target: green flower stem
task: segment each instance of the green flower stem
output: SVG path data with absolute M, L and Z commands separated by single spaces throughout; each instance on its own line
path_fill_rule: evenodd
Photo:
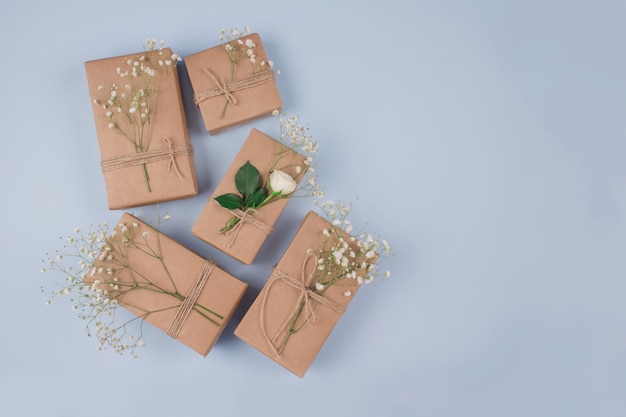
M 220 231 L 221 234 L 225 234 L 226 233 L 233 228 L 240 222 L 240 218 L 236 217 L 232 217 L 229 221 Z
M 237 61 L 234 56 L 235 55 L 228 52 L 227 53 L 229 56 L 231 63 L 231 75 L 230 80 L 234 82 L 236 75 L 236 71 Z M 230 103 L 227 99 L 220 115 L 220 119 L 223 119 L 225 116 L 225 114 L 229 104 Z
M 143 286 L 136 284 L 132 285 L 121 283 L 116 284 L 131 287 L 126 290 L 120 292 L 120 296 L 128 293 L 134 290 L 143 290 L 171 296 L 182 302 L 186 299 L 183 295 L 177 292 L 170 292 L 161 288 L 154 284 L 150 284 Z M 195 303 L 192 309 L 209 321 L 219 327 L 222 325 L 210 316 L 213 316 L 221 320 L 225 318 L 218 313 L 200 304 Z M 146 315 L 178 307 L 178 305 L 157 310 L 151 311 L 146 311 Z M 144 309 L 124 301 L 121 303 L 145 311 Z
M 280 191 L 274 191 L 267 196 L 257 207 L 258 208 L 259 208 L 270 202 L 271 199 L 275 197 L 279 197 L 282 193 L 282 190 L 278 190 Z
M 127 259 L 121 247 L 116 248 L 124 262 L 118 263 L 122 268 L 128 270 L 133 275 L 138 275 L 146 284 L 142 285 L 133 277 L 134 284 L 122 283 L 115 284 L 131 287 L 124 291 L 120 291 L 122 295 L 136 289 L 142 289 L 172 296 L 181 302 L 186 298 L 179 293 L 174 280 L 161 254 L 161 244 L 159 232 L 153 228 L 157 234 L 157 246 L 156 251 L 150 246 L 144 238 L 143 245 L 135 241 L 132 246 L 135 249 L 148 256 L 158 259 L 167 276 L 174 290 L 170 292 L 155 283 L 146 276 L 132 269 L 128 263 Z M 218 322 L 208 315 L 209 314 L 223 320 L 224 317 L 216 312 L 200 304 L 195 302 L 193 310 L 217 326 L 221 326 Z
M 220 234 L 224 234 L 232 229 L 239 223 L 241 219 L 237 217 L 232 217 L 229 221 L 224 227 L 220 229 Z M 273 198 L 281 196 L 282 191 L 276 191 L 271 193 L 259 204 L 252 208 L 256 209 L 260 208 L 265 205 L 271 202 Z M 245 211 L 246 208 L 240 208 Z
M 195 303 L 192 309 L 209 321 L 218 327 L 222 326 L 217 321 L 210 317 L 206 313 L 210 314 L 222 320 L 223 320 L 223 316 L 215 312 L 208 308 L 197 303 Z M 170 294 L 182 302 L 186 298 L 178 293 Z M 205 311 L 200 311 L 200 309 Z
M 229 102 L 227 99 L 224 105 L 224 106 L 220 115 L 220 119 L 223 119 L 225 116 L 225 114 L 229 104 Z
M 143 166 L 143 170 L 147 188 L 147 190 L 150 194 L 151 193 L 150 178 L 148 172 L 146 163 L 143 163 L 142 166 Z
M 301 315 L 305 305 L 306 301 L 303 299 L 300 303 L 292 321 L 286 333 L 278 350 L 278 354 L 280 355 L 286 346 L 289 339 L 292 335 L 296 333 L 306 325 L 307 321 L 305 320 L 301 325 L 296 327 L 296 325 Z M 315 292 L 322 297 L 326 291 L 331 285 L 340 280 L 343 279 L 345 274 L 340 275 L 329 280 L 327 284 L 324 284 L 324 289 Z
M 278 350 L 278 354 L 281 355 L 290 337 L 300 329 L 301 327 L 297 329 L 295 327 L 296 323 L 300 316 L 303 310 L 305 304 L 305 300 L 302 300 L 300 303 L 292 321 L 291 322 L 286 334 Z

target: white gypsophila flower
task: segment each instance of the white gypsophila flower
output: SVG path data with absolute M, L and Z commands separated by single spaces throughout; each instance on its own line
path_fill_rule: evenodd
M 326 287 L 322 284 L 323 283 L 318 282 L 315 285 L 316 290 L 321 291 Z
M 349 297 L 352 293 L 350 290 L 346 290 L 344 293 L 344 296 Z

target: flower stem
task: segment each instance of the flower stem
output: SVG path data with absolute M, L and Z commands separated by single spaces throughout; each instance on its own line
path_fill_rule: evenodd
M 270 202 L 270 201 L 272 198 L 280 196 L 282 192 L 282 190 L 278 190 L 280 191 L 275 191 L 269 194 L 256 208 L 259 208 Z
M 146 163 L 142 163 L 143 167 L 144 175 L 148 192 L 151 193 L 150 178 L 148 172 Z
M 237 61 L 234 57 L 234 56 L 229 53 L 229 57 L 231 61 L 231 80 L 229 81 L 234 81 L 236 76 L 236 71 Z M 225 114 L 229 104 L 228 100 L 227 99 L 220 115 L 220 119 L 223 119 L 225 116 Z
M 299 330 L 295 328 L 297 322 L 303 310 L 305 303 L 304 298 L 300 303 L 292 321 L 291 322 L 286 334 L 278 350 L 278 354 L 281 355 L 290 337 Z
M 236 217 L 232 217 L 228 223 L 221 229 L 220 228 L 220 232 L 222 235 L 229 231 L 233 228 L 240 222 L 240 218 Z
M 226 116 L 225 115 L 229 102 L 227 99 L 224 105 L 224 106 L 220 115 L 220 119 L 222 119 Z

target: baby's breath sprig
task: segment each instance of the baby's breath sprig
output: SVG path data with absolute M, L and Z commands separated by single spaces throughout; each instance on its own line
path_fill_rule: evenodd
M 238 64 L 243 60 L 248 62 L 251 66 L 253 75 L 263 71 L 272 71 L 274 64 L 272 60 L 269 60 L 265 57 L 257 55 L 256 45 L 252 39 L 248 38 L 244 40 L 243 38 L 251 34 L 251 28 L 245 27 L 242 32 L 237 27 L 227 30 L 222 28 L 218 38 L 220 42 L 225 42 L 223 46 L 227 54 L 230 61 L 231 67 L 230 81 L 234 81 L 237 77 L 236 74 Z M 229 103 L 228 99 L 224 105 L 220 118 L 224 118 Z M 276 74 L 280 74 L 280 70 L 276 70 Z
M 363 229 L 353 235 L 348 235 L 353 231 L 353 226 L 347 218 L 351 210 L 351 205 L 345 205 L 340 202 L 329 200 L 318 205 L 325 218 L 329 221 L 330 225 L 328 229 L 323 230 L 323 234 L 327 241 L 333 243 L 317 251 L 318 264 L 315 284 L 317 289 L 324 289 L 341 280 L 348 279 L 354 280 L 358 285 L 371 283 L 375 278 L 390 277 L 390 271 L 381 269 L 384 260 L 392 254 L 392 249 L 387 241 Z M 345 293 L 346 297 L 351 295 L 349 289 Z
M 232 210 L 257 210 L 266 205 L 284 198 L 313 196 L 321 199 L 325 193 L 317 182 L 316 165 L 318 143 L 313 140 L 309 132 L 309 127 L 299 124 L 299 116 L 289 116 L 276 110 L 272 113 L 277 119 L 280 128 L 279 141 L 283 146 L 274 155 L 265 175 L 261 176 L 257 168 L 247 161 L 238 171 L 234 179 L 239 194 L 228 193 L 215 197 L 215 201 L 225 208 Z M 223 235 L 241 222 L 241 216 L 233 216 L 220 231 Z M 294 158 L 297 154 L 305 157 L 302 164 Z M 293 178 L 286 170 L 292 170 L 297 174 Z
M 323 198 L 325 192 L 317 182 L 318 178 L 316 170 L 318 159 L 318 153 L 319 143 L 313 140 L 309 126 L 301 124 L 298 115 L 290 116 L 275 109 L 271 115 L 275 116 L 279 125 L 279 140 L 288 150 L 276 152 L 268 170 L 268 177 L 276 170 L 283 170 L 295 164 L 282 159 L 288 155 L 289 151 L 305 156 L 303 166 L 296 165 L 295 170 L 297 175 L 306 174 L 307 178 L 297 189 L 301 192 L 297 196 L 304 197 L 312 196 L 316 198 Z
M 133 58 L 125 58 L 116 69 L 119 80 L 109 85 L 102 84 L 97 87 L 98 91 L 93 93 L 93 103 L 101 107 L 108 121 L 108 127 L 117 133 L 131 144 L 136 153 L 147 152 L 150 146 L 152 121 L 156 108 L 156 95 L 171 72 L 178 62 L 182 60 L 181 56 L 175 53 L 169 55 L 165 53 L 163 40 L 159 43 L 154 39 L 147 39 L 144 45 L 145 52 Z M 147 167 L 144 162 L 143 171 L 148 192 L 152 191 Z
M 74 229 L 74 234 L 66 238 L 63 247 L 52 255 L 46 254 L 41 272 L 55 271 L 65 277 L 64 282 L 53 282 L 41 287 L 42 292 L 48 296 L 45 304 L 49 305 L 57 297 L 69 298 L 73 310 L 77 311 L 79 318 L 85 322 L 88 336 L 96 336 L 100 350 L 109 348 L 120 354 L 127 352 L 136 357 L 136 349 L 144 345 L 143 328 L 144 321 L 152 314 L 169 309 L 176 308 L 176 304 L 157 310 L 148 310 L 124 301 L 124 297 L 134 291 L 148 291 L 169 296 L 179 301 L 183 300 L 163 258 L 158 227 L 164 221 L 169 221 L 170 215 L 158 216 L 157 225 L 146 231 L 140 232 L 139 223 L 120 223 L 112 228 L 106 221 L 98 225 L 90 225 L 86 232 L 79 228 Z M 139 251 L 144 256 L 156 259 L 170 280 L 169 285 L 158 284 L 142 273 L 129 261 L 129 251 Z M 223 317 L 209 309 L 196 303 L 192 309 L 214 324 L 219 327 Z M 129 319 L 124 318 L 121 324 L 115 322 L 119 315 L 117 310 L 120 305 L 127 305 L 140 313 Z
M 328 221 L 329 227 L 322 230 L 318 246 L 309 248 L 306 256 L 314 256 L 317 262 L 316 267 L 309 285 L 309 290 L 321 296 L 332 286 L 340 285 L 346 288 L 343 294 L 347 297 L 352 295 L 351 286 L 371 283 L 374 279 L 390 277 L 390 271 L 381 269 L 385 259 L 392 255 L 392 249 L 387 241 L 363 229 L 357 233 L 352 233 L 354 227 L 348 218 L 351 211 L 351 205 L 345 205 L 338 201 L 329 200 L 317 204 L 323 217 Z M 299 317 L 306 311 L 304 299 L 296 310 L 278 350 L 279 355 L 283 351 L 290 337 L 308 323 L 308 317 L 302 321 Z

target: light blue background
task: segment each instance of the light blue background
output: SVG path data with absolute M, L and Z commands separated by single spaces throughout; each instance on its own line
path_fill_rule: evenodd
M 626 416 L 626 81 L 626 4 L 622 1 L 281 1 L 22 1 L 0 5 L 1 96 L 1 273 L 0 413 L 4 415 L 99 416 L 299 415 L 402 416 Z M 185 56 L 216 45 L 219 28 L 248 26 L 261 34 L 268 54 L 282 73 L 277 79 L 286 112 L 300 115 L 320 144 L 320 179 L 330 198 L 354 202 L 352 222 L 382 234 L 396 249 L 387 265 L 394 276 L 361 289 L 302 381 L 235 337 L 232 332 L 291 238 L 311 202 L 292 201 L 253 266 L 244 266 L 193 237 L 189 230 L 252 126 L 274 136 L 278 128 L 272 117 L 209 137 L 191 100 L 191 89 L 183 66 L 181 79 L 200 186 L 199 197 L 161 205 L 173 218 L 163 230 L 189 248 L 211 259 L 251 285 L 241 306 L 212 352 L 205 359 L 158 331 L 148 331 L 148 343 L 137 360 L 98 350 L 67 302 L 46 307 L 39 286 L 53 276 L 40 274 L 40 260 L 77 226 L 117 220 L 122 212 L 108 211 L 83 61 L 139 51 L 145 37 L 161 39 Z

